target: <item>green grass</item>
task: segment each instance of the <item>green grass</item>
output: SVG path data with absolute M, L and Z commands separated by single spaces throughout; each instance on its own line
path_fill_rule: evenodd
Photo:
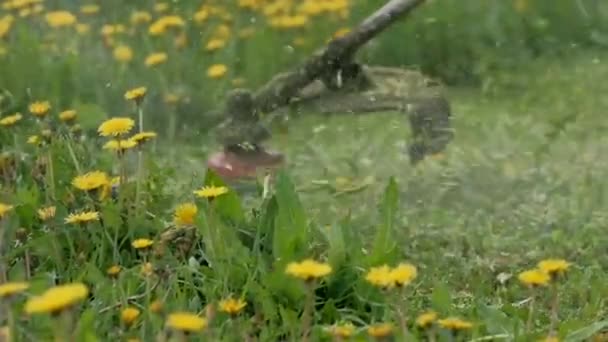
M 450 95 L 453 105 L 456 138 L 442 161 L 429 160 L 415 168 L 409 165 L 404 150 L 408 135 L 407 121 L 397 113 L 383 113 L 375 115 L 322 117 L 313 114 L 291 119 L 288 134 L 277 134 L 271 143 L 288 155 L 287 170 L 299 191 L 307 222 L 314 231 L 337 230 L 351 239 L 342 242 L 346 247 L 356 269 L 366 265 L 374 239 L 386 218 L 378 206 L 384 196 L 389 178 L 394 177 L 398 188 L 395 217 L 390 225 L 391 247 L 397 248 L 390 260 L 408 260 L 419 267 L 420 279 L 411 287 L 408 312 L 415 313 L 431 308 L 446 314 L 460 315 L 481 324 L 479 335 L 506 334 L 510 336 L 521 332 L 527 313 L 526 305 L 519 306 L 529 295 L 518 283 L 516 276 L 522 270 L 533 267 L 538 260 L 553 257 L 565 258 L 575 264 L 568 278 L 560 286 L 560 334 L 564 337 L 593 323 L 606 325 L 606 269 L 608 261 L 605 251 L 608 239 L 603 232 L 607 222 L 605 154 L 607 143 L 603 117 L 607 102 L 601 95 L 608 90 L 601 79 L 607 67 L 598 62 L 606 56 L 601 53 L 584 53 L 565 61 L 541 60 L 516 73 L 497 74 L 483 93 L 474 89 L 453 89 Z M 177 162 L 201 171 L 204 153 L 198 148 L 187 154 L 193 160 Z M 548 324 L 547 310 L 539 309 L 536 334 L 542 335 Z M 322 238 L 313 243 L 332 255 L 331 245 Z M 343 307 L 340 316 L 360 316 L 361 312 Z M 499 285 L 498 276 L 511 276 L 505 285 Z M 259 205 L 259 196 L 251 205 Z M 520 336 L 515 340 L 533 340 Z
M 487 74 L 480 89 L 451 89 L 456 137 L 441 161 L 429 160 L 414 168 L 406 160 L 405 148 L 409 135 L 406 118 L 394 113 L 359 116 L 336 115 L 328 118 L 312 114 L 290 120 L 288 133 L 277 133 L 270 144 L 286 153 L 288 160 L 285 172 L 278 175 L 270 197 L 264 199 L 256 192 L 239 193 L 234 191 L 211 202 L 193 198 L 192 191 L 204 184 L 221 184 L 203 169 L 206 155 L 215 148 L 208 136 L 183 136 L 184 145 L 168 145 L 164 136 L 145 148 L 147 177 L 143 180 L 140 209 L 133 208 L 137 180 L 119 186 L 119 201 L 98 200 L 74 189 L 69 182 L 80 173 L 97 169 L 116 175 L 118 164 L 114 155 L 100 148 L 105 140 L 90 134 L 83 143 L 55 135 L 51 145 L 38 148 L 25 144 L 26 137 L 39 131 L 29 114 L 17 128 L 0 130 L 3 151 L 19 154 L 15 179 L 3 179 L 0 198 L 15 207 L 2 218 L 2 265 L 6 267 L 9 281 L 26 278 L 25 263 L 30 266 L 32 288 L 23 296 L 0 303 L 10 308 L 20 340 L 45 340 L 70 325 L 79 341 L 137 338 L 147 342 L 164 331 L 165 314 L 153 314 L 146 308 L 155 298 L 163 301 L 167 312 L 183 310 L 210 315 L 203 308 L 231 294 L 249 302 L 239 320 L 218 313 L 208 331 L 227 341 L 240 339 L 239 332 L 259 329 L 260 341 L 299 340 L 299 316 L 304 307 L 305 287 L 283 273 L 288 262 L 310 257 L 329 262 L 334 272 L 317 288 L 313 339 L 329 338 L 320 327 L 346 319 L 361 327 L 373 322 L 397 320 L 393 297 L 371 286 L 363 278 L 369 267 L 406 261 L 418 266 L 418 278 L 404 290 L 408 320 L 431 308 L 443 316 L 459 316 L 475 324 L 462 340 L 498 335 L 504 340 L 533 341 L 547 335 L 550 327 L 550 305 L 555 289 L 559 295 L 558 335 L 568 341 L 583 341 L 606 326 L 608 283 L 606 176 L 606 93 L 604 53 L 589 50 L 567 59 L 544 59 Z M 174 206 L 194 200 L 200 208 L 194 225 L 197 238 L 187 237 L 193 249 L 183 254 L 173 244 L 161 253 L 143 256 L 129 245 L 136 238 L 149 237 L 159 245 L 161 232 L 171 224 Z M 63 318 L 22 314 L 24 300 L 58 283 L 85 281 L 92 297 Z M 531 292 L 518 283 L 517 274 L 550 257 L 563 258 L 574 264 L 568 274 L 555 288 L 539 289 L 531 332 L 525 329 Z M 85 76 L 95 81 L 98 72 L 76 57 L 79 68 L 46 60 L 45 64 L 21 51 L 32 59 L 31 78 L 41 69 L 63 77 L 44 94 L 45 84 L 39 84 L 35 96 L 65 100 L 57 110 L 72 104 L 70 85 L 86 83 L 84 77 L 71 84 L 69 70 L 87 69 Z M 132 74 L 128 81 L 121 80 L 110 89 L 74 87 L 90 93 L 80 111 L 93 129 L 104 117 L 101 107 L 119 112 L 128 106 L 121 97 L 126 87 L 143 82 Z M 104 220 L 79 227 L 62 223 L 68 213 L 84 209 L 98 210 Z M 136 325 L 128 329 L 120 324 L 119 313 L 128 304 L 143 310 Z M 35 159 L 51 155 L 54 175 L 36 180 L 33 174 Z M 57 205 L 56 218 L 44 224 L 36 218 L 36 210 L 43 205 Z M 15 92 L 25 92 L 28 79 L 18 77 L 26 68 L 10 68 Z M 139 274 L 144 259 L 153 262 L 157 272 L 147 279 Z M 117 263 L 125 268 L 118 280 L 109 279 L 104 270 Z M 127 154 L 128 175 L 135 176 L 136 153 Z M 149 97 L 144 110 L 157 111 L 158 96 Z M 154 81 L 147 86 L 155 96 L 165 92 L 154 88 Z M 0 324 L 8 324 L 5 306 Z M 190 340 L 202 340 L 204 335 L 193 334 Z M 199 104 L 195 95 L 191 111 Z M 116 68 L 109 78 L 120 74 Z

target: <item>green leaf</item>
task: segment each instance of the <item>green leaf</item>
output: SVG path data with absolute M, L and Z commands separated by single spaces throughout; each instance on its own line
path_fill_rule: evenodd
M 442 283 L 436 283 L 431 296 L 431 301 L 433 306 L 436 310 L 445 315 L 450 312 L 451 304 L 452 301 L 449 289 Z
M 307 252 L 308 240 L 309 235 L 306 214 L 295 190 L 295 186 L 284 172 L 280 172 L 277 178 L 276 187 L 276 196 L 278 207 L 278 212 L 273 239 L 273 253 L 276 260 L 283 264 L 305 256 Z
M 224 219 L 234 223 L 243 223 L 245 220 L 245 215 L 238 194 L 234 191 L 229 191 L 229 192 L 214 199 L 213 205 L 216 212 Z M 204 184 L 206 186 L 226 186 L 225 182 L 215 173 L 212 170 L 208 170 L 205 177 Z
M 484 322 L 488 333 L 493 334 L 510 334 L 516 330 L 518 324 L 515 319 L 511 318 L 504 312 L 496 308 L 491 307 L 486 305 L 480 305 L 477 310 L 479 314 L 479 316 L 484 318 Z
M 398 188 L 395 180 L 392 176 L 387 186 L 379 209 L 381 221 L 375 236 L 369 260 L 371 265 L 376 265 L 381 263 L 386 260 L 389 255 L 395 250 L 396 244 L 396 240 L 393 234 L 395 218 L 399 203 L 399 197 Z
M 340 224 L 336 224 L 321 228 L 327 240 L 329 245 L 328 256 L 328 260 L 330 264 L 334 267 L 338 267 L 345 261 L 346 257 L 346 248 L 345 239 L 343 231 L 343 226 Z
M 565 339 L 566 342 L 574 342 L 585 341 L 589 340 L 592 336 L 605 329 L 608 328 L 608 320 L 596 322 L 588 326 L 575 331 L 567 335 Z
M 90 309 L 83 312 L 78 323 L 76 330 L 76 336 L 78 336 L 77 340 L 81 341 L 90 342 L 95 342 L 100 341 L 95 334 L 95 323 L 97 322 L 98 316 L 96 310 Z

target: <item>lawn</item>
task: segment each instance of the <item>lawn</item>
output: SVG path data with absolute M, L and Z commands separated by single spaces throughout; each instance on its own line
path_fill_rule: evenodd
M 561 28 L 572 6 L 529 5 L 527 1 L 484 5 L 492 15 L 508 14 L 499 25 L 490 20 L 447 33 L 442 23 L 452 18 L 465 22 L 479 6 L 473 0 L 451 11 L 433 1 L 411 27 L 430 34 L 416 42 L 437 50 L 392 51 L 393 41 L 406 31 L 395 31 L 365 52 L 364 59 L 394 61 L 404 57 L 424 60 L 427 52 L 435 58 L 422 67 L 457 81 L 483 69 L 471 83 L 461 82 L 448 89 L 456 138 L 444 153 L 412 167 L 406 155 L 409 132 L 407 120 L 401 113 L 321 116 L 310 112 L 276 125 L 270 145 L 286 154 L 288 163 L 270 182 L 227 183 L 205 169 L 205 159 L 218 148 L 205 115 L 245 76 L 253 87 L 312 50 L 340 27 L 370 11 L 365 5 L 339 1 L 325 4 L 327 13 L 284 15 L 274 2 L 241 1 L 227 5 L 139 2 L 133 6 L 151 11 L 114 13 L 116 7 L 63 5 L 75 12 L 48 12 L 38 1 L 11 1 L 0 20 L 0 78 L 3 82 L 0 97 L 0 341 L 368 341 L 608 341 L 608 271 L 607 135 L 607 53 L 587 46 L 533 58 L 526 52 L 492 63 L 495 56 L 519 44 L 533 50 L 584 36 Z M 480 42 L 495 41 L 505 33 L 508 47 L 491 54 L 484 42 L 471 51 L 460 34 Z M 585 27 L 592 18 L 579 2 L 576 27 Z M 589 39 L 600 41 L 602 24 Z M 469 53 L 486 59 L 472 62 Z M 276 53 L 277 41 L 287 52 Z M 605 8 L 597 2 L 598 19 Z M 534 20 L 518 26 L 522 17 Z
M 392 176 L 398 187 L 391 237 L 398 256 L 419 266 L 419 281 L 412 288 L 408 311 L 417 312 L 430 308 L 464 316 L 484 325 L 484 334 L 504 335 L 504 340 L 512 340 L 525 321 L 530 292 L 523 291 L 517 279 L 518 273 L 545 258 L 563 258 L 573 263 L 571 272 L 560 288 L 559 328 L 564 337 L 586 326 L 605 326 L 608 257 L 604 254 L 608 239 L 602 232 L 606 224 L 606 162 L 602 157 L 606 152 L 605 123 L 600 119 L 608 103 L 600 94 L 608 90 L 599 79 L 607 68 L 600 63 L 603 53 L 585 53 L 563 60 L 539 60 L 522 70 L 497 75 L 485 92 L 475 89 L 451 89 L 456 139 L 441 159 L 430 159 L 415 168 L 410 165 L 404 152 L 408 134 L 408 123 L 399 113 L 384 113 L 357 116 L 339 115 L 324 117 L 313 114 L 291 119 L 286 131 L 277 132 L 270 144 L 288 155 L 287 172 L 293 179 L 310 225 L 320 230 L 340 228 L 344 234 L 355 234 L 364 245 L 344 243 L 349 248 L 362 248 L 356 253 L 367 254 L 385 214 L 379 207 Z M 189 169 L 201 172 L 206 149 L 191 148 Z M 549 321 L 548 311 L 541 309 L 535 322 L 539 334 Z M 358 315 L 344 308 L 344 315 Z M 257 196 L 253 203 L 262 202 Z

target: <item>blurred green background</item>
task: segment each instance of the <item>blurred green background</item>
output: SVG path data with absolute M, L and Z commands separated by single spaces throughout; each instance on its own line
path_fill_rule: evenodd
M 93 128 L 104 116 L 121 116 L 134 110 L 122 97 L 126 89 L 145 85 L 149 91 L 146 109 L 149 127 L 172 136 L 186 135 L 190 128 L 203 135 L 210 126 L 206 114 L 220 105 L 226 90 L 235 86 L 258 87 L 277 73 L 293 67 L 330 38 L 334 32 L 352 27 L 386 2 L 378 0 L 291 1 L 287 0 L 174 1 L 168 2 L 107 0 L 102 2 L 66 1 L 10 0 L 3 3 L 0 25 L 0 87 L 6 91 L 2 101 L 2 116 L 25 110 L 27 103 L 39 99 L 50 100 L 57 111 L 72 108 L 80 110 L 82 126 Z M 599 0 L 430 0 L 372 41 L 359 54 L 360 60 L 367 63 L 420 69 L 454 87 L 478 87 L 488 95 L 509 87 L 508 72 L 519 70 L 540 57 L 561 58 L 576 51 L 604 49 L 608 41 L 608 2 Z M 167 62 L 153 67 L 144 65 L 145 57 L 155 52 L 167 53 Z M 54 26 L 47 16 L 58 10 L 69 11 L 73 18 Z M 209 78 L 206 71 L 213 63 L 227 66 L 227 73 L 216 78 Z M 131 56 L 121 61 L 116 60 L 119 48 L 130 50 Z

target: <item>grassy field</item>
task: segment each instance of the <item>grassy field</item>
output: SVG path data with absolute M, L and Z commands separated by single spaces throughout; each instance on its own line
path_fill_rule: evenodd
M 397 113 L 321 116 L 312 113 L 291 119 L 288 126 L 278 129 L 269 144 L 287 154 L 287 165 L 270 184 L 227 184 L 205 169 L 205 158 L 217 148 L 201 115 L 240 76 L 247 75 L 254 83 L 267 78 L 269 71 L 255 68 L 259 61 L 243 66 L 228 57 L 250 56 L 239 47 L 260 48 L 271 41 L 258 36 L 244 46 L 233 40 L 198 66 L 201 45 L 174 50 L 174 31 L 160 40 L 139 39 L 147 30 L 115 35 L 100 42 L 86 35 L 54 31 L 50 42 L 72 42 L 56 50 L 42 44 L 43 18 L 30 15 L 7 20 L 11 35 L 4 37 L 0 78 L 6 91 L 0 94 L 0 178 L 0 341 L 365 341 L 607 341 L 608 255 L 607 175 L 608 123 L 604 118 L 608 103 L 606 52 L 589 48 L 562 56 L 547 56 L 484 72 L 479 88 L 449 88 L 456 138 L 442 156 L 411 167 L 405 154 L 409 133 L 406 118 Z M 163 46 L 172 56 L 163 68 L 145 68 L 142 63 L 123 64 L 110 58 L 119 44 L 131 44 L 138 61 Z M 147 129 L 159 129 L 158 135 L 133 143 L 141 110 Z M 339 21 L 306 32 L 319 42 L 344 23 Z M 222 77 L 200 78 L 210 65 L 222 62 L 230 67 Z M 134 86 L 148 87 L 141 103 L 124 96 Z M 107 21 L 80 13 L 80 19 L 97 30 Z M 242 23 L 237 15 L 229 21 L 222 11 L 212 14 L 216 24 Z M 276 31 L 271 38 L 292 41 L 299 31 Z M 175 13 L 199 13 L 203 10 L 186 1 Z M 174 137 L 180 126 L 176 115 L 193 129 Z M 185 33 L 196 36 L 199 23 L 187 22 Z M 566 5 L 552 12 L 558 17 L 569 11 Z M 157 6 L 137 2 L 158 15 Z M 68 108 L 76 109 L 76 118 L 70 122 Z M 294 59 L 283 54 L 277 66 Z M 506 5 L 486 5 L 500 13 Z M 32 105 L 35 100 L 50 100 L 50 109 L 43 103 Z M 179 94 L 179 105 L 165 97 Z M 115 13 L 115 22 L 131 20 Z M 538 12 L 551 6 L 539 1 Z M 298 264 L 309 257 L 319 263 Z M 544 259 L 563 260 L 541 264 Z
M 541 60 L 515 72 L 499 74 L 486 89 L 451 89 L 456 139 L 441 160 L 428 160 L 413 169 L 403 153 L 409 132 L 404 118 L 397 114 L 321 117 L 313 114 L 292 119 L 287 134 L 277 132 L 271 144 L 289 156 L 286 173 L 280 176 L 269 199 L 247 190 L 238 206 L 236 197 L 218 197 L 212 205 L 196 199 L 199 211 L 194 224 L 206 248 L 196 244 L 189 262 L 177 253 L 150 256 L 158 270 L 159 286 L 149 293 L 145 291 L 156 284 L 148 278 L 140 279 L 141 256 L 129 249 L 129 242 L 138 237 L 152 238 L 160 245 L 159 233 L 171 221 L 172 209 L 179 203 L 192 201 L 192 191 L 203 183 L 221 185 L 205 174 L 204 158 L 215 146 L 199 136 L 186 146 L 164 146 L 160 139 L 148 148 L 156 151 L 147 165 L 152 177 L 146 185 L 149 215 L 118 218 L 119 207 L 101 201 L 104 224 L 92 223 L 87 231 L 95 248 L 74 256 L 69 250 L 57 260 L 45 254 L 49 237 L 35 232 L 41 227 L 30 218 L 44 201 L 43 195 L 27 185 L 10 198 L 21 221 L 32 224 L 29 242 L 9 251 L 10 256 L 21 256 L 27 250 L 41 258 L 34 274 L 36 292 L 49 285 L 51 271 L 63 282 L 81 280 L 89 284 L 95 299 L 83 305 L 84 313 L 75 310 L 80 336 L 112 334 L 149 340 L 163 329 L 163 314 L 150 314 L 149 303 L 160 297 L 167 311 L 186 310 L 213 316 L 208 332 L 226 340 L 243 338 L 229 327 L 239 324 L 249 335 L 260 329 L 260 340 L 298 339 L 301 327 L 298 315 L 304 307 L 305 291 L 283 273 L 288 261 L 311 257 L 328 262 L 335 271 L 317 288 L 314 341 L 332 336 L 322 328 L 337 322 L 353 322 L 365 337 L 365 326 L 374 322 L 394 322 L 395 332 L 401 334 L 392 291 L 377 290 L 364 279 L 369 267 L 406 261 L 418 267 L 418 277 L 403 290 L 410 340 L 424 340 L 426 332 L 415 328 L 414 318 L 431 309 L 442 317 L 455 316 L 473 323 L 472 329 L 457 336 L 459 340 L 536 341 L 550 334 L 553 296 L 560 298 L 554 330 L 562 341 L 585 341 L 606 328 L 607 237 L 603 233 L 606 222 L 605 155 L 607 143 L 601 118 L 608 103 L 599 95 L 607 90 L 601 79 L 607 68 L 601 62 L 605 53 L 584 53 L 565 60 Z M 572 263 L 566 278 L 547 288 L 527 289 L 518 279 L 518 274 L 546 258 L 562 258 Z M 208 312 L 208 305 L 231 295 L 246 300 L 248 305 L 238 320 Z M 18 326 L 25 335 L 48 332 L 53 318 L 24 318 Z M 142 315 L 130 328 L 120 324 L 120 310 L 128 305 L 141 309 Z M 125 238 L 116 246 L 96 234 L 117 224 Z M 105 269 L 115 263 L 125 267 L 118 280 L 107 279 Z M 22 258 L 12 259 L 12 279 L 23 277 Z M 84 158 L 92 170 L 112 162 L 111 153 L 106 160 Z M 62 228 L 60 216 L 75 205 L 58 202 L 56 229 Z M 73 192 L 67 182 L 77 173 L 71 168 L 63 177 L 67 193 Z M 527 322 L 532 297 L 536 300 L 531 322 Z M 449 341 L 450 336 L 439 328 L 436 338 Z M 6 217 L 16 230 L 14 213 Z

